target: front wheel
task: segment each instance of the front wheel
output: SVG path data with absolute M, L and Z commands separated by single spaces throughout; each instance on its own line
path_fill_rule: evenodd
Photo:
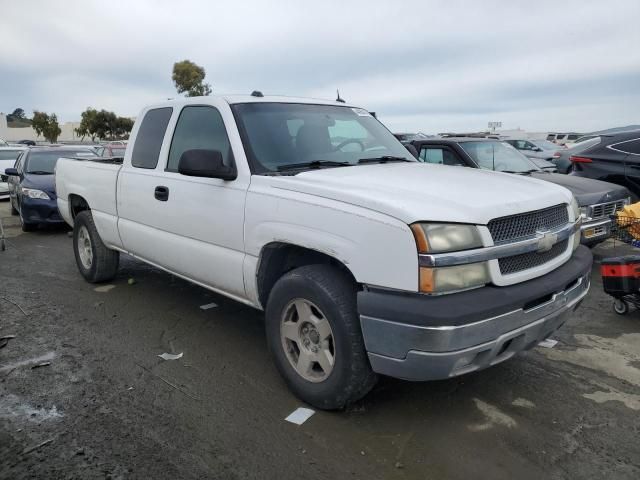
M 76 261 L 79 271 L 88 282 L 93 283 L 97 283 L 107 281 L 113 279 L 116 275 L 119 263 L 119 252 L 107 248 L 102 241 L 96 228 L 90 211 L 86 210 L 79 213 L 74 220 L 73 240 L 73 244 Z
M 38 225 L 39 224 L 35 223 L 26 222 L 23 217 L 21 212 L 19 210 L 18 212 L 19 216 L 21 225 L 21 228 L 23 232 L 32 232 L 36 230 L 37 230 Z
M 266 329 L 268 345 L 278 369 L 288 386 L 299 398 L 320 409 L 340 409 L 366 395 L 375 384 L 377 378 L 371 369 L 364 346 L 356 304 L 356 284 L 338 269 L 325 265 L 311 265 L 295 269 L 280 278 L 271 291 L 266 310 Z

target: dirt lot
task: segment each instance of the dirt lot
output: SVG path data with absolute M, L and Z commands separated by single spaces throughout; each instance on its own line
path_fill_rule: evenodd
M 540 347 L 496 367 L 457 379 L 428 383 L 411 383 L 384 378 L 369 396 L 344 413 L 318 412 L 300 427 L 283 421 L 301 403 L 286 390 L 269 358 L 264 341 L 262 314 L 126 257 L 116 281 L 99 287 L 85 283 L 76 270 L 70 241 L 64 228 L 22 234 L 6 203 L 0 203 L 0 217 L 4 217 L 9 241 L 7 252 L 0 252 L 0 336 L 16 335 L 0 352 L 0 478 L 151 478 L 158 479 L 225 478 L 304 478 L 535 479 L 548 478 L 639 479 L 640 475 L 640 313 L 619 317 L 612 312 L 610 299 L 603 294 L 596 264 L 591 292 L 576 314 L 555 337 L 560 342 L 552 349 Z M 166 361 L 156 356 L 164 352 L 185 353 L 180 360 Z M 205 311 L 199 306 L 214 302 L 219 306 Z M 596 249 L 598 255 L 607 255 L 607 246 Z

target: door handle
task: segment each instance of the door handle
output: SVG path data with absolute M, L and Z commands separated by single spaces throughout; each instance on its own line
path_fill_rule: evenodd
M 154 195 L 156 200 L 163 201 L 167 201 L 169 197 L 169 188 L 165 186 L 157 186 L 155 189 Z

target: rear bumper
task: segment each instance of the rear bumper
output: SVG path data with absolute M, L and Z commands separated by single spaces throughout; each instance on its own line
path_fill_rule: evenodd
M 579 247 L 568 262 L 547 275 L 519 284 L 506 287 L 487 287 L 451 295 L 435 296 L 369 290 L 358 293 L 358 305 L 365 344 L 373 370 L 382 374 L 409 380 L 433 380 L 451 377 L 488 367 L 510 358 L 518 352 L 529 349 L 550 335 L 562 325 L 588 292 L 592 259 L 591 252 L 585 247 Z
M 24 222 L 34 224 L 59 224 L 64 222 L 58 210 L 56 198 L 47 200 L 41 199 L 32 199 L 23 196 L 21 199 L 20 210 Z

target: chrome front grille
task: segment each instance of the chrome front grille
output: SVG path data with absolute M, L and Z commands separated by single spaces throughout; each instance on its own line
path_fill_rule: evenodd
M 620 200 L 618 201 L 610 202 L 601 204 L 593 205 L 589 207 L 590 214 L 588 215 L 593 219 L 611 216 L 623 208 L 625 204 L 625 200 Z
M 489 222 L 487 226 L 492 236 L 494 243 L 498 244 L 510 242 L 529 237 L 534 237 L 537 231 L 543 231 L 552 230 L 564 226 L 569 222 L 567 206 L 563 204 L 543 209 L 525 213 L 494 219 Z
M 569 239 L 564 240 L 555 244 L 551 249 L 545 252 L 533 252 L 502 258 L 498 260 L 501 274 L 504 275 L 515 273 L 542 265 L 563 254 L 567 250 Z

